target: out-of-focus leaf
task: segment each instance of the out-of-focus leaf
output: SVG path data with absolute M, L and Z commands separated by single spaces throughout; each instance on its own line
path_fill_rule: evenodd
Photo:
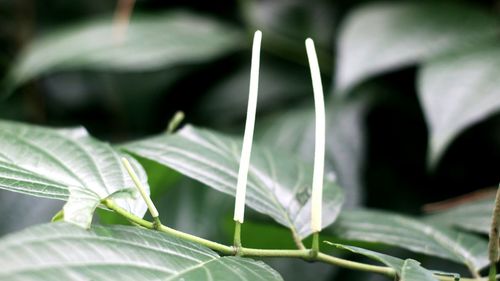
M 135 14 L 132 18 L 124 40 L 120 42 L 113 35 L 113 28 L 111 19 L 102 19 L 94 20 L 47 34 L 33 41 L 20 57 L 9 75 L 10 83 L 14 87 L 40 75 L 59 71 L 79 69 L 92 70 L 135 71 L 150 71 L 181 64 L 193 64 L 220 56 L 241 46 L 242 37 L 239 31 L 234 28 L 211 19 L 186 12 L 175 11 L 156 15 Z
M 290 63 L 284 63 L 278 60 L 272 60 L 266 59 L 261 62 L 259 82 L 259 94 L 258 109 L 259 113 L 264 112 L 268 112 L 285 106 L 296 101 L 311 91 L 310 80 L 307 73 L 304 68 Z M 200 106 L 199 110 L 211 122 L 221 124 L 230 124 L 236 120 L 244 119 L 246 111 L 248 99 L 248 95 L 239 93 L 247 93 L 249 85 L 250 69 L 250 64 L 244 64 L 243 66 L 223 80 L 208 92 L 205 98 L 199 102 Z
M 344 249 L 354 253 L 362 255 L 374 260 L 378 261 L 394 269 L 397 273 L 401 281 L 437 281 L 438 279 L 433 276 L 432 272 L 422 267 L 419 262 L 409 259 L 404 260 L 397 258 L 384 254 L 361 248 L 350 246 L 338 244 L 328 243 L 338 248 Z
M 118 280 L 122 281 L 135 280 L 230 280 L 283 280 L 278 273 L 262 262 L 240 257 L 222 257 L 209 249 L 162 233 L 129 226 L 114 226 L 110 227 L 96 226 L 89 230 L 84 230 L 72 225 L 63 223 L 56 223 L 34 227 L 8 236 L 0 240 L 0 249 L 2 253 L 0 257 L 0 279 L 21 281 L 64 280 L 90 280 L 99 281 Z
M 231 137 L 211 131 L 197 128 L 191 126 L 187 126 L 173 135 L 162 135 L 124 145 L 124 149 L 140 156 L 156 161 L 197 180 L 217 190 L 234 196 L 235 192 L 241 149 L 241 141 L 237 138 Z M 281 224 L 286 226 L 303 238 L 311 234 L 310 221 L 310 203 L 312 172 L 311 167 L 300 160 L 254 144 L 252 151 L 251 163 L 249 171 L 246 203 L 250 207 L 273 218 Z M 334 222 L 341 208 L 344 198 L 343 192 L 337 184 L 330 179 L 325 177 L 323 199 L 323 225 L 326 226 Z
M 429 162 L 435 165 L 453 139 L 468 127 L 500 111 L 500 44 L 495 44 L 488 47 L 480 48 L 464 53 L 442 57 L 425 63 L 420 71 L 419 84 L 419 95 L 430 132 L 429 141 Z
M 492 214 L 494 207 L 494 196 L 489 198 L 485 198 L 478 200 L 471 201 L 443 211 L 435 212 L 425 218 L 428 221 L 434 224 L 441 225 L 458 227 L 462 229 L 485 234 L 489 233 L 491 225 Z
M 358 95 L 355 99 L 332 98 L 327 104 L 327 134 L 326 139 L 327 145 L 325 158 L 326 174 L 335 175 L 346 194 L 346 207 L 356 206 L 362 200 L 361 169 L 364 151 L 363 119 L 372 96 L 368 95 Z M 261 143 L 274 146 L 279 149 L 289 151 L 297 155 L 303 160 L 312 164 L 314 155 L 314 136 L 315 120 L 314 111 L 312 107 L 290 111 L 268 120 L 267 126 L 258 133 L 258 138 Z
M 245 0 L 240 2 L 242 14 L 248 26 L 252 29 L 260 29 L 266 36 L 266 40 L 263 40 L 263 48 L 277 55 L 293 61 L 305 58 L 304 45 L 305 38 L 309 37 L 314 38 L 319 57 L 324 59 L 319 61 L 327 63 L 322 67 L 323 71 L 331 69 L 331 59 L 329 59 L 331 51 L 332 39 L 336 23 L 335 11 L 334 4 L 329 1 L 318 0 L 318 1 L 285 0 L 275 1 Z
M 329 228 L 335 235 L 345 239 L 379 243 L 401 247 L 412 251 L 443 258 L 463 264 L 468 267 L 471 272 L 477 272 L 488 264 L 487 247 L 487 241 L 473 235 L 434 225 L 422 222 L 413 218 L 380 211 L 368 210 L 344 211 L 335 224 Z
M 476 7 L 450 1 L 426 1 L 408 2 L 397 2 L 373 3 L 362 7 L 350 14 L 344 22 L 340 32 L 336 84 L 337 89 L 345 92 L 360 81 L 376 74 L 412 64 L 455 50 L 475 46 L 482 41 L 488 41 L 497 36 L 498 32 L 498 22 L 495 16 L 480 10 Z
M 122 154 L 114 149 L 109 145 L 98 141 L 90 136 L 84 128 L 62 129 L 53 129 L 0 120 L 0 188 L 31 195 L 68 201 L 64 207 L 64 220 L 86 227 L 89 227 L 95 208 L 99 205 L 101 200 L 129 190 L 135 190 L 134 184 L 120 162 Z M 127 198 L 115 198 L 116 202 L 122 207 L 135 214 L 142 217 L 147 209 L 143 199 L 135 195 Z M 134 169 L 138 174 L 148 192 L 147 178 L 142 168 L 134 159 L 130 159 Z

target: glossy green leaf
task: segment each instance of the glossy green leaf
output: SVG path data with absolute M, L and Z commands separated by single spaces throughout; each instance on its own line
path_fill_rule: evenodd
M 341 249 L 347 250 L 351 252 L 365 256 L 369 258 L 380 262 L 394 269 L 399 276 L 398 280 L 405 281 L 437 281 L 438 279 L 434 276 L 432 272 L 422 267 L 419 262 L 409 259 L 404 260 L 397 258 L 384 254 L 361 248 L 357 247 L 338 244 L 327 243 Z
M 211 131 L 190 126 L 186 126 L 174 135 L 162 135 L 124 145 L 125 149 L 140 156 L 156 161 L 197 180 L 217 190 L 234 196 L 236 187 L 241 148 L 241 142 L 239 138 L 232 137 Z M 310 222 L 310 199 L 312 176 L 312 170 L 310 166 L 295 158 L 280 154 L 276 151 L 254 144 L 252 152 L 248 181 L 246 204 L 250 207 L 273 218 L 279 223 L 290 228 L 300 236 L 305 237 L 311 233 Z M 344 197 L 340 188 L 330 179 L 326 178 L 324 183 L 323 206 L 323 225 L 326 226 L 334 222 L 341 208 Z
M 68 202 L 64 207 L 65 214 L 64 219 L 88 228 L 95 208 L 99 205 L 101 200 L 110 196 L 116 196 L 115 200 L 120 206 L 133 213 L 142 217 L 146 210 L 146 206 L 141 197 L 131 196 L 130 191 L 135 189 L 133 182 L 123 167 L 120 159 L 123 155 L 106 143 L 100 142 L 90 136 L 84 128 L 62 129 L 54 129 L 6 121 L 0 121 L 0 188 L 27 194 L 54 199 L 67 200 Z M 135 160 L 130 159 L 143 184 L 149 189 L 146 176 L 141 166 Z
M 478 42 L 487 41 L 497 37 L 498 23 L 495 17 L 481 10 L 476 7 L 450 1 L 423 1 L 409 2 L 398 2 L 373 3 L 362 7 L 350 14 L 344 22 L 340 32 L 339 40 L 336 85 L 337 89 L 345 91 L 361 81 L 371 76 L 397 68 L 413 64 L 458 49 L 476 46 Z
M 413 218 L 386 212 L 370 210 L 344 211 L 335 224 L 329 228 L 333 234 L 342 238 L 357 241 L 375 242 L 404 248 L 412 251 L 443 258 L 457 262 L 465 265 L 473 272 L 477 272 L 488 264 L 487 247 L 487 241 L 473 235 L 434 225 L 422 222 Z
M 468 127 L 500 111 L 500 49 L 498 43 L 494 45 L 455 55 L 443 57 L 424 64 L 420 71 L 419 80 L 419 96 L 430 132 L 429 141 L 429 160 L 432 165 L 436 163 L 452 140 Z
M 195 63 L 214 58 L 241 46 L 241 34 L 234 28 L 208 18 L 185 12 L 169 12 L 155 15 L 141 14 L 133 14 L 125 38 L 121 43 L 113 35 L 113 23 L 111 19 L 98 19 L 47 34 L 33 41 L 26 50 L 22 53 L 9 76 L 11 84 L 18 85 L 43 74 L 59 71 L 79 69 L 92 70 L 136 71 L 149 71 L 184 63 Z
M 462 229 L 485 234 L 489 234 L 491 225 L 492 215 L 494 207 L 494 194 L 493 197 L 468 202 L 446 210 L 432 213 L 424 219 L 435 224 L 449 226 L 454 226 Z
M 94 226 L 88 231 L 66 223 L 54 223 L 35 227 L 7 236 L 0 240 L 0 279 L 15 281 L 44 281 L 48 280 L 101 281 L 117 280 L 121 281 L 152 280 L 228 280 L 282 280 L 278 273 L 260 261 L 236 257 L 222 257 L 207 248 L 158 232 L 127 226 L 114 226 L 110 227 Z

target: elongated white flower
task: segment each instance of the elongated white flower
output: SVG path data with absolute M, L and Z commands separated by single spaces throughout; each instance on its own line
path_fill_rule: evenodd
M 255 121 L 258 92 L 259 69 L 260 61 L 260 52 L 262 36 L 261 31 L 256 31 L 254 35 L 252 52 L 251 71 L 250 76 L 249 97 L 247 111 L 246 122 L 242 148 L 240 162 L 237 185 L 235 206 L 234 215 L 234 220 L 242 224 L 244 220 L 244 212 L 246 191 L 248 172 L 249 168 Z
M 326 123 L 324 98 L 319 66 L 313 40 L 308 38 L 305 43 L 309 62 L 313 87 L 315 106 L 316 123 L 315 124 L 315 144 L 314 167 L 312 187 L 311 210 L 311 227 L 313 232 L 320 232 L 322 228 L 322 197 L 323 187 L 324 169 L 325 147 L 325 137 Z

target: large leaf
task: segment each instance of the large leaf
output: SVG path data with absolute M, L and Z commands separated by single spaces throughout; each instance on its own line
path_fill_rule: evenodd
M 128 194 L 135 189 L 132 181 L 120 162 L 122 155 L 107 144 L 100 142 L 89 136 L 84 128 L 64 129 L 58 130 L 6 121 L 0 121 L 0 188 L 37 196 L 55 199 L 68 200 L 68 203 L 64 206 L 65 220 L 87 227 L 91 221 L 93 212 L 102 199 L 112 196 L 117 196 L 116 202 L 125 209 L 137 215 L 142 217 L 146 210 L 146 206 L 142 199 Z M 137 164 L 135 160 L 130 159 L 143 184 L 149 189 L 146 176 L 141 166 Z
M 127 31 L 125 39 L 121 42 L 116 41 L 113 35 L 113 26 L 111 19 L 102 19 L 94 20 L 47 34 L 32 42 L 20 57 L 10 75 L 10 83 L 16 85 L 23 83 L 40 75 L 57 71 L 78 69 L 134 71 L 156 70 L 160 68 L 182 63 L 194 63 L 213 58 L 241 46 L 241 34 L 233 28 L 210 19 L 185 12 L 169 12 L 155 15 L 144 15 L 138 14 L 133 16 Z
M 231 137 L 207 130 L 186 126 L 175 135 L 161 135 L 144 140 L 127 144 L 123 147 L 128 151 L 163 164 L 220 191 L 231 195 L 235 194 L 241 147 L 241 141 L 237 138 Z M 301 237 L 305 237 L 311 233 L 310 222 L 310 199 L 312 175 L 311 167 L 297 159 L 283 155 L 276 151 L 267 149 L 254 144 L 249 172 L 246 203 L 250 207 L 272 217 L 278 222 L 290 228 Z M 344 198 L 341 189 L 330 179 L 325 179 L 323 199 L 323 225 L 326 226 L 334 222 L 340 210 Z
M 430 132 L 429 141 L 429 159 L 431 163 L 437 162 L 451 141 L 466 128 L 500 111 L 500 49 L 498 43 L 488 47 L 480 48 L 462 54 L 443 57 L 424 64 L 419 74 L 419 95 Z
M 336 223 L 330 228 L 335 235 L 349 240 L 381 243 L 396 246 L 417 252 L 448 259 L 466 265 L 473 272 L 477 272 L 488 264 L 487 247 L 487 241 L 473 235 L 421 222 L 415 219 L 408 217 L 380 211 L 357 210 L 353 211 L 343 212 Z
M 104 281 L 113 280 L 127 281 L 132 280 L 241 280 L 282 280 L 279 274 L 263 263 L 249 259 L 234 257 L 222 257 L 207 248 L 157 232 L 129 226 L 116 226 L 110 227 L 94 226 L 89 231 L 64 223 L 57 223 L 34 227 L 8 236 L 0 240 L 0 265 L 0 279 L 13 281 L 82 280 Z
M 438 280 L 431 272 L 420 266 L 420 263 L 414 260 L 410 259 L 404 260 L 397 258 L 384 254 L 361 248 L 357 247 L 338 244 L 328 243 L 338 248 L 350 251 L 357 254 L 363 255 L 369 258 L 380 262 L 394 269 L 399 277 L 401 281 L 436 281 Z
M 455 226 L 467 230 L 485 234 L 489 234 L 490 230 L 495 197 L 494 197 L 477 200 L 458 205 L 452 208 L 437 212 L 435 212 L 425 218 L 427 220 L 435 224 L 450 226 Z
M 357 206 L 362 199 L 361 171 L 365 145 L 363 132 L 364 118 L 372 95 L 360 95 L 353 99 L 346 100 L 341 98 L 328 100 L 326 111 L 327 119 L 325 169 L 326 174 L 334 172 L 346 195 L 346 207 Z M 314 153 L 314 137 L 315 119 L 313 107 L 309 108 L 296 109 L 274 117 L 268 121 L 266 126 L 257 134 L 260 142 L 297 154 L 303 160 L 312 164 Z
M 360 81 L 376 74 L 431 58 L 449 51 L 472 46 L 476 46 L 479 42 L 495 38 L 498 30 L 498 25 L 495 17 L 476 8 L 455 2 L 417 1 L 411 2 L 406 1 L 402 2 L 391 2 L 370 4 L 362 7 L 350 14 L 342 26 L 339 39 L 336 88 L 344 91 Z

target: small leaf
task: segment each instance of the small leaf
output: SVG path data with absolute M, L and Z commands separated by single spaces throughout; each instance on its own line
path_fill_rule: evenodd
M 134 185 L 120 162 L 121 154 L 105 143 L 100 142 L 89 136 L 85 129 L 81 128 L 67 129 L 53 129 L 0 120 L 0 188 L 37 196 L 68 201 L 64 208 L 64 219 L 85 227 L 89 226 L 95 209 L 99 204 L 101 200 L 122 192 L 128 192 Z M 114 199 L 120 206 L 133 213 L 142 217 L 146 210 L 146 206 L 140 197 L 135 198 L 131 194 L 125 198 Z M 148 189 L 147 178 L 142 168 L 135 160 L 131 159 L 135 170 L 139 173 L 141 180 Z
M 162 135 L 124 145 L 124 149 L 140 156 L 156 161 L 205 184 L 217 190 L 234 196 L 236 187 L 237 178 L 241 148 L 241 141 L 236 138 L 191 126 L 186 126 L 173 135 Z M 250 207 L 273 218 L 279 223 L 291 229 L 301 237 L 305 237 L 311 233 L 310 222 L 310 205 L 312 174 L 312 168 L 298 159 L 293 158 L 254 144 L 249 171 L 246 203 Z M 340 188 L 333 181 L 325 179 L 323 199 L 323 227 L 335 221 L 343 202 L 343 194 Z
M 368 210 L 344 211 L 336 223 L 330 229 L 333 234 L 342 238 L 357 241 L 362 241 L 380 243 L 404 248 L 412 251 L 443 258 L 463 264 L 468 267 L 471 272 L 477 272 L 488 265 L 487 246 L 487 242 L 479 237 L 470 234 L 464 233 L 422 222 L 413 218 L 380 211 Z
M 129 226 L 94 226 L 88 231 L 66 223 L 54 223 L 34 227 L 5 237 L 0 240 L 0 265 L 0 280 L 33 281 L 58 280 L 92 281 L 181 280 L 270 280 L 282 280 L 278 273 L 260 261 L 236 257 L 221 257 L 209 249 L 162 233 Z
M 475 7 L 454 2 L 417 1 L 419 2 L 398 2 L 376 3 L 365 5 L 349 15 L 340 30 L 336 86 L 338 90 L 345 91 L 361 81 L 371 76 L 394 69 L 417 63 L 453 50 L 475 46 L 480 42 L 490 40 L 497 37 L 498 23 L 494 15 L 489 14 Z
M 425 63 L 419 72 L 419 96 L 430 132 L 429 141 L 429 164 L 436 164 L 453 139 L 468 127 L 485 119 L 495 113 L 500 112 L 500 47 L 496 44 L 489 47 L 479 48 L 469 52 L 442 57 Z
M 384 254 L 361 248 L 357 247 L 331 243 L 327 242 L 329 244 L 339 248 L 363 255 L 369 258 L 380 262 L 394 269 L 399 277 L 401 281 L 435 281 L 439 280 L 432 274 L 432 272 L 420 266 L 420 263 L 414 260 L 410 259 L 404 260 L 397 258 Z
M 177 11 L 154 15 L 140 14 L 133 15 L 124 40 L 118 43 L 113 36 L 113 26 L 112 19 L 97 19 L 50 33 L 39 38 L 32 42 L 19 58 L 15 66 L 9 74 L 10 83 L 16 86 L 41 75 L 60 71 L 80 69 L 90 70 L 149 71 L 167 67 L 182 63 L 194 63 L 211 59 L 240 47 L 242 35 L 232 27 L 204 17 L 184 12 Z

